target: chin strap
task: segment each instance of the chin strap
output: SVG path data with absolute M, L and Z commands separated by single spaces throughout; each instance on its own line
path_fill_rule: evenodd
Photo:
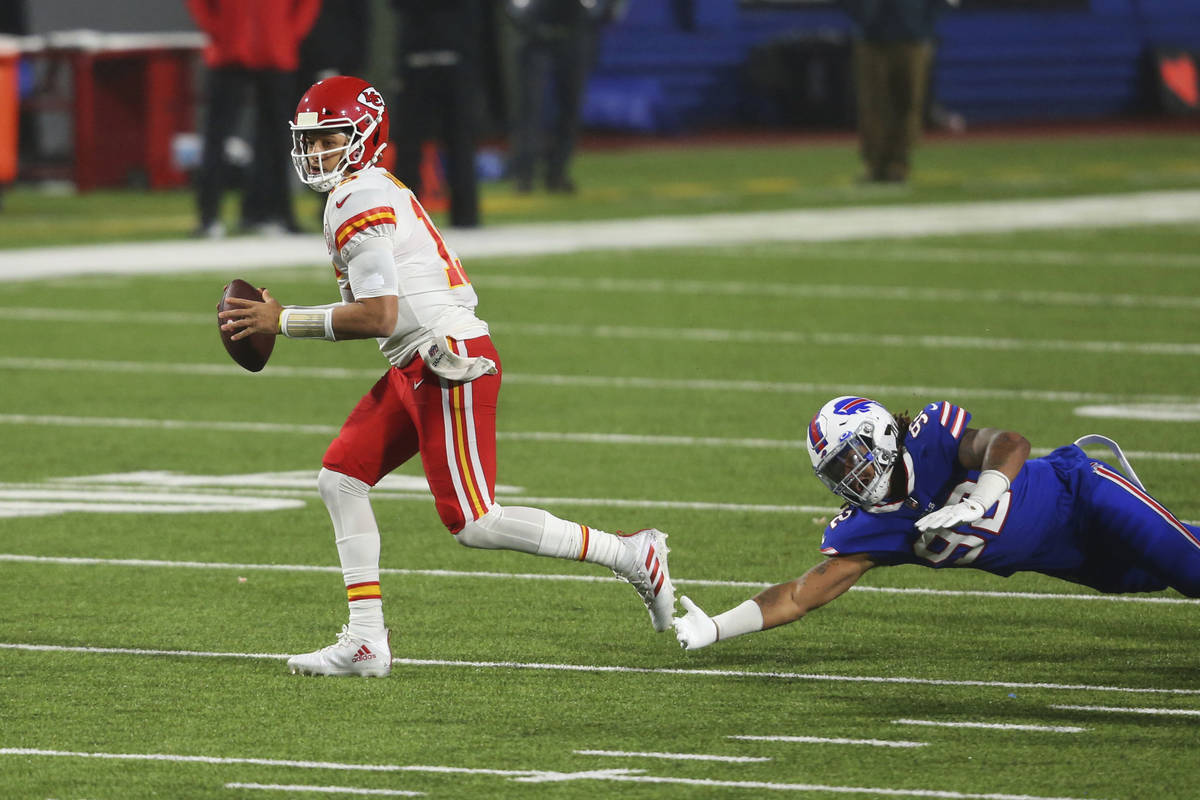
M 1131 481 L 1140 489 L 1145 490 L 1144 486 L 1138 477 L 1119 446 L 1113 439 L 1097 434 L 1089 434 L 1078 439 L 1073 443 L 1082 449 L 1090 445 L 1102 445 L 1109 449 L 1116 457 L 1122 470 Z

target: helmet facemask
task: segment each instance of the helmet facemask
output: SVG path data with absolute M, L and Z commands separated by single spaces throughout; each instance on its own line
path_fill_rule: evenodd
M 386 142 L 380 145 L 373 158 L 368 163 L 363 163 L 366 141 L 373 133 L 377 125 L 377 121 L 365 116 L 356 121 L 345 118 L 341 118 L 316 122 L 316 114 L 313 114 L 312 124 L 306 124 L 305 113 L 301 112 L 297 117 L 297 122 L 291 125 L 293 144 L 291 155 L 295 169 L 301 181 L 318 192 L 327 192 L 343 180 L 346 174 L 372 165 L 381 155 L 386 146 Z M 347 140 L 344 145 L 317 153 L 309 153 L 305 135 L 318 131 L 346 133 Z M 326 171 L 324 164 L 329 154 L 341 152 L 341 156 L 333 168 Z
M 863 508 L 878 505 L 886 499 L 890 486 L 890 479 L 897 455 L 896 451 L 877 443 L 874 422 L 865 420 L 848 436 L 829 449 L 814 468 L 818 478 L 834 493 L 853 505 Z

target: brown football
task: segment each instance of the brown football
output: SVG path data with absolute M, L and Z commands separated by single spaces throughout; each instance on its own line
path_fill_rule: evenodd
M 276 336 L 258 333 L 237 341 L 231 339 L 232 334 L 220 327 L 222 322 L 218 317 L 219 330 L 223 345 L 233 360 L 245 369 L 254 372 L 262 371 L 272 353 Z M 230 297 L 259 301 L 263 300 L 261 292 L 243 279 L 235 279 L 224 287 L 222 296 L 217 308 L 218 312 L 232 308 L 226 303 Z

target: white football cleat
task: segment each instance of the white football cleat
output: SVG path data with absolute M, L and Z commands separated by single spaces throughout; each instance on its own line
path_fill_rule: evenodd
M 667 534 L 655 529 L 645 529 L 635 533 L 620 535 L 620 540 L 626 551 L 624 569 L 613 569 L 617 577 L 630 583 L 638 590 L 649 612 L 653 626 L 658 633 L 671 629 L 675 602 L 674 588 L 669 575 L 667 560 L 669 549 L 666 544 Z
M 386 677 L 391 670 L 390 630 L 386 630 L 385 638 L 373 641 L 351 635 L 344 624 L 335 643 L 314 652 L 294 656 L 288 659 L 287 665 L 291 674 L 343 676 Z

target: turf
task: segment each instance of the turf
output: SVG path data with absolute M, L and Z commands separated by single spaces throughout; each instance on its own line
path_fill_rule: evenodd
M 98 277 L 0 285 L 0 425 L 6 449 L 0 464 L 0 558 L 0 794 L 7 798 L 322 797 L 372 790 L 456 797 L 934 797 L 1192 800 L 1200 773 L 1194 754 L 1200 695 L 1196 605 L 1169 591 L 1140 602 L 1114 601 L 1048 578 L 905 567 L 871 572 L 857 589 L 798 624 L 687 653 L 651 628 L 634 591 L 593 567 L 455 546 L 420 489 L 381 490 L 375 507 L 383 532 L 383 590 L 398 664 L 387 680 L 303 679 L 286 673 L 280 656 L 329 643 L 346 613 L 329 522 L 311 484 L 259 486 L 256 473 L 314 472 L 335 427 L 383 367 L 372 343 L 280 342 L 263 374 L 241 373 L 221 351 L 211 314 L 221 286 L 210 274 L 135 279 Z M 835 392 L 864 392 L 899 410 L 951 398 L 975 413 L 975 423 L 1017 429 L 1041 452 L 1096 429 L 1121 441 L 1150 490 L 1183 519 L 1199 520 L 1197 423 L 1080 416 L 1082 406 L 1156 403 L 1196 410 L 1200 233 L 1186 225 L 827 244 L 683 249 L 475 260 L 467 265 L 504 360 L 499 449 L 501 494 L 607 530 L 657 526 L 669 532 L 677 588 L 714 613 L 812 565 L 833 498 L 812 477 L 801 442 L 808 417 Z M 1133 146 L 1099 156 L 1088 142 L 1027 144 L 1040 192 L 1057 192 L 1059 169 L 1076 191 L 1092 189 L 1084 163 L 1116 163 L 1093 188 L 1150 174 L 1156 187 L 1195 181 L 1159 166 L 1195 158 L 1194 142 L 1180 155 Z M 605 175 L 644 211 L 695 211 L 692 200 L 647 207 L 646 153 L 605 153 L 580 160 L 581 183 Z M 1002 170 L 994 150 L 940 155 L 964 183 L 939 190 L 932 175 L 896 201 L 989 195 L 964 179 Z M 286 302 L 326 302 L 334 289 L 318 263 L 256 275 Z M 735 187 L 764 155 L 754 150 L 663 176 Z M 17 503 L 50 502 L 49 492 L 85 495 L 83 510 L 17 517 Z M 194 483 L 165 496 L 126 474 L 162 470 Z M 151 217 L 168 200 L 132 198 L 124 218 Z M 186 492 L 201 510 L 173 514 L 151 506 Z M 142 510 L 100 512 L 122 486 Z M 1117 713 L 1055 706 L 1150 708 L 1190 714 Z M 735 761 L 665 758 L 664 753 L 762 759 Z M 590 217 L 617 213 L 585 192 Z M 730 737 L 813 737 L 828 741 L 764 741 Z M 107 238 L 101 207 L 88 236 Z M 8 218 L 0 245 L 17 247 Z M 232 510 L 262 500 L 276 510 Z M 939 727 L 920 722 L 1026 727 Z M 818 157 L 788 153 L 817 171 Z

